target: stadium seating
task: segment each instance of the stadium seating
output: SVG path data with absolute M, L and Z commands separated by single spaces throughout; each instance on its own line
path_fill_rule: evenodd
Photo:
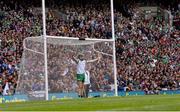
M 121 90 L 131 91 L 140 90 L 146 91 L 147 94 L 155 94 L 164 89 L 171 90 L 175 90 L 180 89 L 180 40 L 180 31 L 167 25 L 164 21 L 157 18 L 152 18 L 148 20 L 142 19 L 137 5 L 133 4 L 132 6 L 128 6 L 126 11 L 130 13 L 124 16 L 121 10 L 115 10 L 115 25 L 117 57 L 118 75 L 118 89 Z M 7 1 L 0 1 L 0 37 L 1 41 L 0 52 L 0 94 L 4 93 L 3 90 L 8 82 L 9 89 L 4 94 L 7 95 L 11 95 L 15 93 L 15 89 L 17 85 L 18 76 L 23 48 L 22 43 L 24 38 L 32 36 L 38 36 L 42 34 L 42 15 L 36 11 L 35 5 L 35 1 L 28 4 L 28 8 L 26 7 L 26 3 L 21 3 L 14 1 L 9 2 Z M 95 4 L 86 4 L 85 6 L 75 5 L 73 6 L 68 3 L 64 3 L 63 5 L 58 5 L 60 14 L 54 11 L 58 7 L 54 4 L 48 9 L 54 9 L 47 12 L 47 34 L 50 35 L 60 36 L 77 37 L 86 37 L 93 38 L 110 39 L 112 35 L 111 32 L 111 17 L 109 3 Z M 100 85 L 107 85 L 108 83 L 104 79 Z M 56 83 L 58 79 L 54 82 L 50 82 L 52 86 L 57 86 Z M 179 16 L 174 9 L 173 12 L 177 17 Z M 54 87 L 53 92 L 56 92 L 56 87 Z M 102 77 L 97 76 L 97 80 Z M 66 7 L 63 6 L 66 4 Z

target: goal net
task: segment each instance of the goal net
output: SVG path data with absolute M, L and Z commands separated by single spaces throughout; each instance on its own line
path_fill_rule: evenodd
M 84 40 L 79 40 L 78 38 L 64 37 L 53 37 L 47 36 L 47 61 L 48 67 L 47 72 L 48 70 L 48 82 L 45 81 L 45 74 L 44 45 L 44 41 L 43 37 L 29 37 L 25 39 L 23 45 L 24 49 L 23 53 L 21 66 L 17 89 L 16 90 L 16 94 L 22 94 L 27 96 L 30 100 L 34 100 L 45 99 L 45 83 L 48 83 L 48 87 L 49 99 L 55 98 L 74 97 L 78 97 L 77 91 L 78 87 L 76 77 L 76 69 L 77 65 L 72 58 L 73 56 L 77 57 L 79 54 L 83 54 L 86 60 L 91 60 L 95 59 L 100 55 L 101 58 L 98 61 L 86 63 L 86 69 L 90 74 L 90 83 L 89 96 L 106 95 L 104 94 L 113 93 L 114 89 L 114 83 L 113 52 L 113 41 L 109 40 L 88 39 Z

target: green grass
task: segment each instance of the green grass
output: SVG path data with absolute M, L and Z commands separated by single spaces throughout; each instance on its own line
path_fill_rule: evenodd
M 28 102 L 14 103 L 0 104 L 0 111 L 47 111 L 54 111 L 52 110 L 61 111 L 81 111 L 79 110 L 88 111 L 86 110 L 95 111 L 101 111 L 106 110 L 110 111 L 117 110 L 125 110 L 129 111 L 131 110 L 140 111 L 138 110 L 148 111 L 152 110 L 167 111 L 169 110 L 174 111 L 179 110 L 180 112 L 180 95 L 150 95 L 146 96 L 136 96 L 116 97 L 97 98 L 79 99 L 60 100 L 52 101 L 40 101 Z

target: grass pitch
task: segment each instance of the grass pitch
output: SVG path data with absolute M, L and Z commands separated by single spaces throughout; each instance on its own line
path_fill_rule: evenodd
M 14 103 L 0 104 L 0 111 L 107 111 L 105 110 L 112 111 L 124 110 L 128 111 L 132 110 L 137 111 L 143 110 L 144 111 L 151 111 L 149 110 L 156 111 L 154 110 L 163 111 L 170 111 L 168 110 L 175 111 L 180 111 L 180 95 L 147 95 L 145 96 L 136 96 L 116 97 L 97 98 L 79 99 L 74 99 L 50 101 L 42 101 L 28 102 Z

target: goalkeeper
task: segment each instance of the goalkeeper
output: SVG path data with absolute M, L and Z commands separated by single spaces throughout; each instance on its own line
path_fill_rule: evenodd
M 86 60 L 84 59 L 84 55 L 83 54 L 79 54 L 77 58 L 73 57 L 73 60 L 76 62 L 77 66 L 77 72 L 76 76 L 77 74 L 76 78 L 77 76 L 78 91 L 78 95 L 79 97 L 83 97 L 84 89 L 85 74 L 86 70 L 86 63 L 94 62 L 100 60 L 100 56 L 98 54 L 98 58 L 91 60 Z

